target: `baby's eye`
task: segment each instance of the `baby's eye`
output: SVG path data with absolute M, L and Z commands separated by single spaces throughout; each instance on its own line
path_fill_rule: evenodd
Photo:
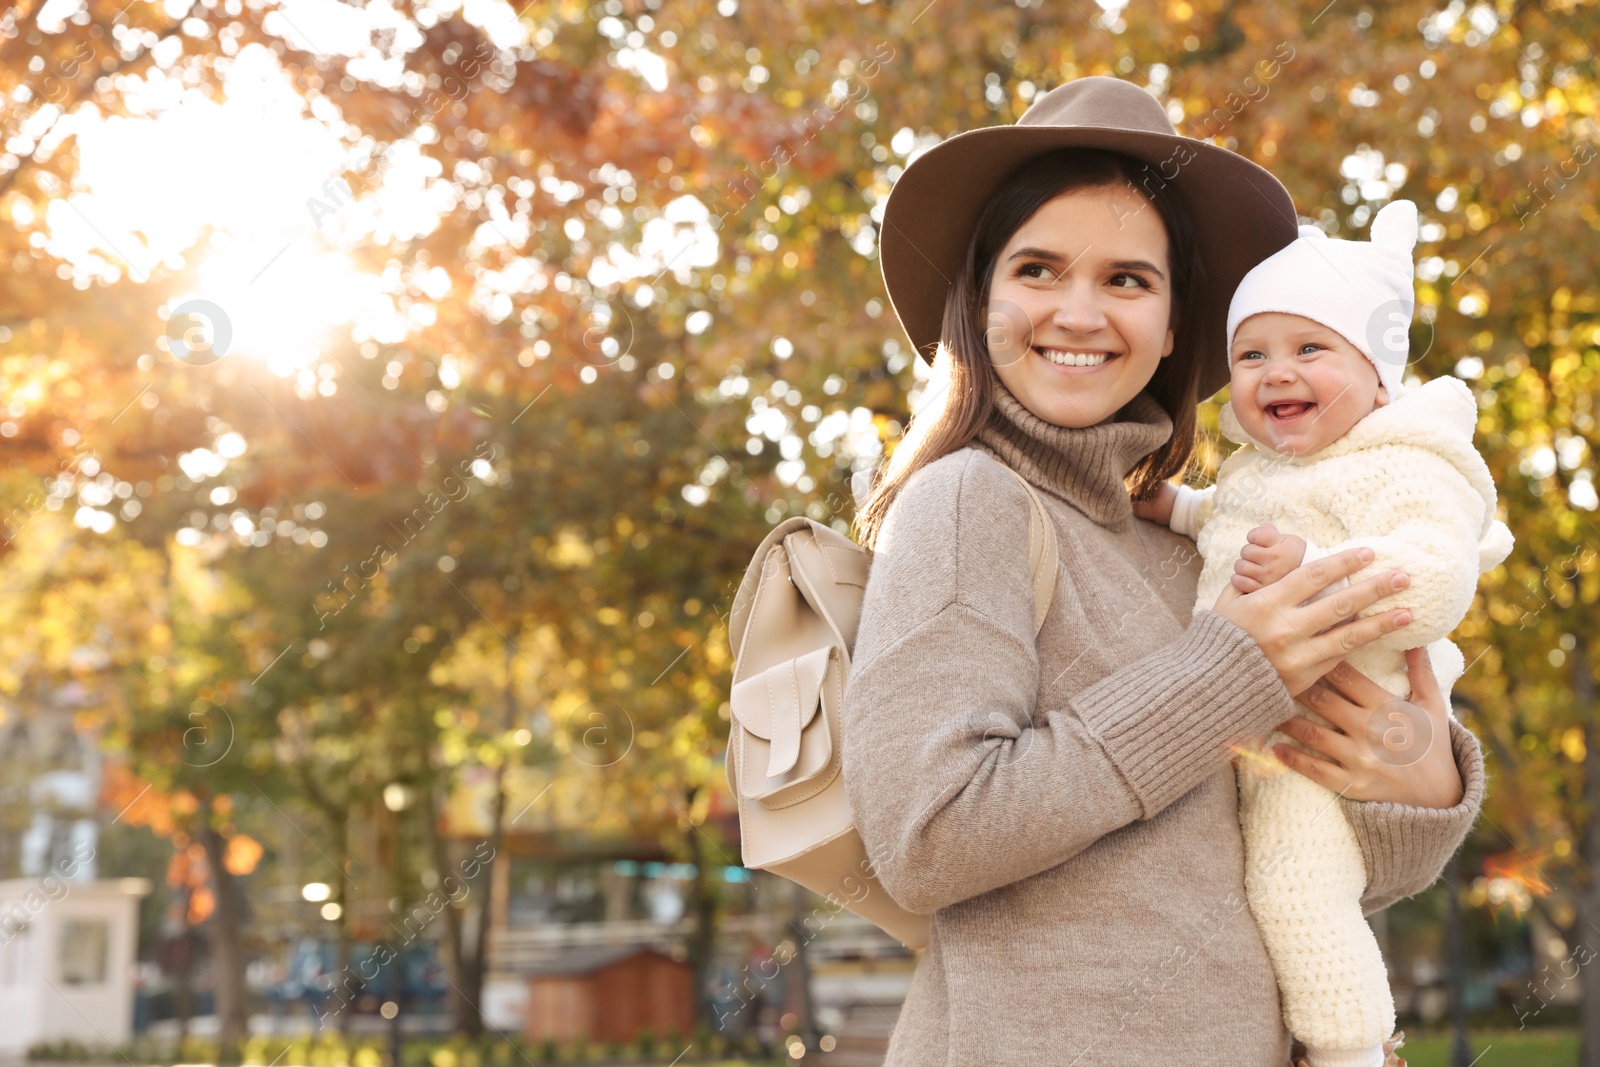
M 1306 342 L 1301 345 L 1299 349 L 1299 354 L 1303 355 L 1310 354 L 1323 350 L 1324 346 L 1317 342 Z
M 1235 358 L 1235 362 L 1243 362 L 1259 358 L 1263 358 L 1262 353 L 1256 350 L 1251 350 L 1238 354 Z

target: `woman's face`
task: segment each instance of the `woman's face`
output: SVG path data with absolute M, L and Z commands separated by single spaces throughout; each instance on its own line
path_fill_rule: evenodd
M 1002 382 L 1031 413 L 1055 425 L 1082 429 L 1107 420 L 1148 385 L 1161 359 L 1173 352 L 1174 330 L 1167 233 L 1158 211 L 1136 191 L 1121 184 L 1062 193 L 1042 206 L 1005 244 L 992 271 L 985 322 L 987 349 Z

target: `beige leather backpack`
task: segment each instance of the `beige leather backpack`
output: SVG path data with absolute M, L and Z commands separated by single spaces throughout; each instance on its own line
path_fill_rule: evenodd
M 930 916 L 904 911 L 880 885 L 854 824 L 842 776 L 842 701 L 872 554 L 828 526 L 797 516 L 774 528 L 758 548 L 736 594 L 730 618 L 730 644 L 736 654 L 726 766 L 727 780 L 738 806 L 743 864 L 776 873 L 871 921 L 913 949 L 927 944 Z M 1029 551 L 1037 633 L 1050 607 L 1058 566 L 1055 530 L 1034 488 L 1016 474 L 1030 496 Z

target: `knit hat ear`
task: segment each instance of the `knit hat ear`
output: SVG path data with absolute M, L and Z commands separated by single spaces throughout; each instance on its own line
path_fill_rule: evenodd
M 1396 200 L 1380 209 L 1371 223 L 1371 240 L 1373 244 L 1399 251 L 1409 258 L 1415 246 L 1418 236 L 1418 214 L 1415 204 L 1408 200 Z

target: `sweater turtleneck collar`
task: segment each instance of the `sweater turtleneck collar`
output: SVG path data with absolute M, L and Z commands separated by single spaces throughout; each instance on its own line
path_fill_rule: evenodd
M 1100 526 L 1119 526 L 1133 516 L 1131 504 L 1124 479 L 1139 461 L 1168 441 L 1174 429 L 1170 418 L 1154 399 L 1142 392 L 1118 412 L 1116 419 L 1085 428 L 1060 427 L 1033 415 L 1000 381 L 995 381 L 995 403 L 988 423 L 978 432 L 975 443 L 1022 475 L 1027 481 L 1067 501 Z

